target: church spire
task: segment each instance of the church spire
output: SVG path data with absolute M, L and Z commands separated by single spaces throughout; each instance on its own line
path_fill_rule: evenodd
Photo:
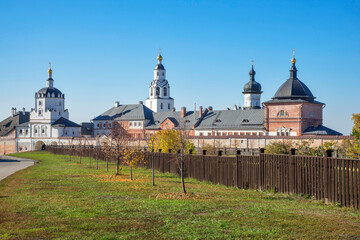
M 159 48 L 159 54 L 157 58 L 158 62 L 158 64 L 161 64 L 162 59 L 163 59 L 161 55 L 161 48 Z
M 254 77 L 256 73 L 254 70 L 253 66 L 254 64 L 254 60 L 251 60 L 252 64 L 252 67 L 249 73 L 250 77 L 250 81 L 255 81 L 255 77 Z
M 297 79 L 297 70 L 295 65 L 296 61 L 295 56 L 295 49 L 293 49 L 293 58 L 291 59 L 292 65 L 291 69 L 290 70 L 290 78 L 293 79 Z
M 49 88 L 53 88 L 53 82 L 52 75 L 51 62 L 49 62 L 48 76 L 47 83 L 47 87 Z

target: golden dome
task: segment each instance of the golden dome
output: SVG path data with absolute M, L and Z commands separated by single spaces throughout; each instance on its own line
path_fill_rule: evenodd
M 159 54 L 157 58 L 157 60 L 162 61 L 163 58 L 162 57 L 160 53 Z
M 48 71 L 49 74 L 52 73 L 52 69 L 50 67 Z
M 296 59 L 293 57 L 291 60 L 292 64 L 295 64 L 296 63 Z

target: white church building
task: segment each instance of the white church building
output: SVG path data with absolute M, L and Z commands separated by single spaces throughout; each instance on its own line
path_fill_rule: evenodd
M 18 151 L 38 150 L 44 147 L 44 145 L 62 145 L 60 144 L 68 145 L 70 140 L 81 135 L 81 126 L 69 120 L 69 114 L 68 109 L 65 109 L 65 95 L 58 89 L 54 87 L 54 81 L 52 77 L 52 70 L 50 65 L 48 72 L 47 86 L 35 93 L 35 108 L 32 108 L 30 114 L 29 121 L 21 124 L 16 127 L 16 131 L 17 139 L 16 137 Z M 16 111 L 12 114 L 15 115 Z

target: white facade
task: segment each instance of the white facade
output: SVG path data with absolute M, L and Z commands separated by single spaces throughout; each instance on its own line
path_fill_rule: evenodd
M 262 108 L 260 107 L 261 101 L 260 103 L 261 94 L 255 93 L 245 93 L 244 96 L 244 107 L 247 108 Z
M 161 62 L 163 57 L 159 54 L 160 55 L 156 58 L 158 59 L 158 63 L 154 70 L 154 79 L 151 83 L 149 90 L 149 96 L 146 100 L 145 105 L 150 109 L 155 112 L 166 112 L 171 111 L 174 107 L 174 99 L 170 97 L 170 87 L 168 82 L 166 79 L 166 71 L 164 67 Z

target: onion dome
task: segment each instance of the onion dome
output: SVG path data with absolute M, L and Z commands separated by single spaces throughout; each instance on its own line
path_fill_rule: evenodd
M 161 54 L 161 49 L 159 49 L 159 54 L 157 58 L 158 62 L 158 63 L 155 68 L 155 70 L 165 70 L 165 69 L 161 62 L 163 59 L 162 55 Z
M 313 102 L 315 98 L 308 87 L 302 82 L 297 78 L 297 70 L 295 65 L 296 61 L 295 57 L 291 58 L 292 66 L 290 70 L 290 78 L 284 83 L 283 83 L 277 91 L 272 99 L 277 100 L 299 100 L 299 99 L 307 101 Z
M 252 67 L 249 73 L 250 77 L 250 81 L 244 85 L 243 91 L 244 95 L 246 93 L 255 93 L 260 94 L 262 93 L 261 88 L 262 90 L 261 84 L 255 81 L 255 76 L 256 72 L 254 70 L 253 65 L 252 63 Z

